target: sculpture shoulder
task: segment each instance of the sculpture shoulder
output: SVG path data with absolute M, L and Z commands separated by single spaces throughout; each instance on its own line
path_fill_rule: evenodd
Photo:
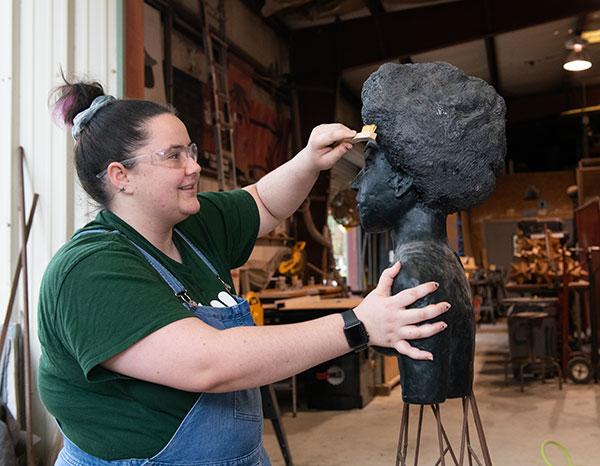
M 438 281 L 443 286 L 450 281 L 464 277 L 464 272 L 457 257 L 447 244 L 431 241 L 416 241 L 399 245 L 395 251 L 395 260 L 401 261 L 401 269 L 394 282 L 393 293 L 430 281 Z

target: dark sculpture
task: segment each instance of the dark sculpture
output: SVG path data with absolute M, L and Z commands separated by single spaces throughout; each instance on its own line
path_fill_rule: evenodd
M 433 279 L 441 284 L 439 290 L 414 304 L 419 307 L 442 301 L 451 302 L 452 308 L 434 321 L 443 320 L 449 324 L 446 330 L 430 338 L 410 341 L 413 346 L 432 352 L 434 361 L 416 361 L 401 355 L 399 359 L 403 397 L 405 403 L 430 404 L 443 402 L 447 398 L 470 396 L 472 391 L 474 344 L 474 318 L 469 286 L 460 261 L 447 243 L 446 216 L 450 213 L 466 209 L 485 200 L 494 189 L 496 176 L 503 165 L 506 150 L 505 137 L 505 105 L 503 99 L 483 80 L 465 75 L 462 71 L 446 63 L 426 63 L 422 64 L 384 64 L 365 81 L 362 92 L 364 124 L 377 124 L 377 142 L 368 142 L 365 151 L 365 166 L 354 182 L 362 225 L 369 232 L 389 230 L 393 239 L 395 259 L 403 264 L 394 282 L 393 293 Z

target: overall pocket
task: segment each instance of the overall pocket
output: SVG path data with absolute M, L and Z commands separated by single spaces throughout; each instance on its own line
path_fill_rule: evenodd
M 263 418 L 261 393 L 259 388 L 252 389 L 248 389 L 234 392 L 234 414 L 235 418 L 244 420 L 255 421 L 262 421 Z

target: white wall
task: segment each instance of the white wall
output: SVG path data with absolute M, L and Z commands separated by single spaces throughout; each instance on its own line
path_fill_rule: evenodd
M 59 84 L 61 67 L 67 77 L 86 77 L 100 82 L 108 93 L 121 97 L 123 86 L 122 12 L 124 0 L 1 0 L 0 32 L 0 158 L 2 165 L 0 172 L 0 303 L 7 303 L 11 279 L 19 248 L 19 231 L 17 210 L 18 190 L 18 147 L 23 145 L 26 155 L 26 206 L 28 210 L 33 191 L 40 194 L 39 202 L 29 242 L 29 298 L 34 386 L 40 352 L 37 336 L 37 310 L 39 286 L 45 269 L 51 257 L 76 229 L 83 225 L 95 212 L 76 182 L 72 158 L 73 143 L 68 130 L 52 123 L 48 106 L 48 95 L 52 88 Z M 287 49 L 268 28 L 257 20 L 239 1 L 227 3 L 229 17 L 236 23 L 228 25 L 228 33 L 233 33 L 233 40 L 265 66 L 272 65 L 287 70 Z M 54 422 L 42 406 L 34 388 L 34 432 L 43 439 L 38 450 L 42 466 L 49 463 L 53 458 L 59 436 Z M 13 312 L 13 321 L 22 322 L 22 302 L 18 301 Z M 203 180 L 203 190 L 215 189 L 212 180 Z
M 18 146 L 23 146 L 26 154 L 26 204 L 28 209 L 34 190 L 40 197 L 28 246 L 29 260 L 29 298 L 34 385 L 40 351 L 37 336 L 37 316 L 38 292 L 43 273 L 51 257 L 73 232 L 89 218 L 90 208 L 75 182 L 70 131 L 52 123 L 48 106 L 49 91 L 59 83 L 61 67 L 68 78 L 82 75 L 101 82 L 108 93 L 119 94 L 120 27 L 122 0 L 4 0 L 3 4 L 8 6 L 9 14 L 0 16 L 0 32 L 3 46 L 0 53 L 0 152 L 3 163 L 0 182 L 2 199 L 11 199 L 11 203 L 3 202 L 0 211 L 0 247 L 2 260 L 0 268 L 0 293 L 3 303 L 7 302 L 12 271 L 15 265 L 18 248 L 18 218 L 16 209 Z M 40 452 L 42 464 L 46 464 L 57 435 L 54 422 L 47 414 L 34 391 L 34 432 L 42 437 Z M 22 301 L 15 307 L 13 320 L 22 322 Z
M 0 49 L 0 159 L 2 163 L 2 170 L 0 170 L 0 222 L 0 291 L 1 303 L 7 302 L 11 279 L 12 269 L 14 262 L 12 243 L 16 237 L 16 230 L 11 225 L 16 216 L 12 214 L 15 209 L 13 199 L 13 186 L 11 182 L 13 178 L 13 158 L 16 146 L 14 128 L 11 123 L 15 105 L 14 95 L 18 94 L 18 87 L 14 80 L 14 72 L 16 56 L 13 52 L 15 44 L 19 39 L 14 36 L 19 32 L 15 25 L 17 14 L 11 1 L 3 9 L 0 18 L 0 41 L 3 45 Z
M 122 58 L 124 50 L 122 38 L 123 33 L 121 24 L 122 20 L 123 0 L 75 0 L 74 55 L 73 70 L 75 77 L 86 77 L 102 84 L 106 93 L 122 98 L 124 86 Z M 78 228 L 93 218 L 97 211 L 96 206 L 90 202 L 80 186 L 75 176 L 73 180 L 75 200 L 74 213 L 74 228 Z M 70 145 L 69 154 L 72 154 L 72 141 L 69 135 L 68 140 Z M 69 156 L 69 164 L 74 159 Z M 74 174 L 74 169 L 69 171 Z

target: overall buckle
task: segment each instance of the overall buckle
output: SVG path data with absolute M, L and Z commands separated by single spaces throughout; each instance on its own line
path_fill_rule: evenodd
M 187 293 L 187 290 L 183 290 L 183 291 L 179 293 L 178 292 L 176 296 L 180 299 L 187 305 L 194 308 L 198 307 L 198 304 L 192 299 L 191 299 Z

